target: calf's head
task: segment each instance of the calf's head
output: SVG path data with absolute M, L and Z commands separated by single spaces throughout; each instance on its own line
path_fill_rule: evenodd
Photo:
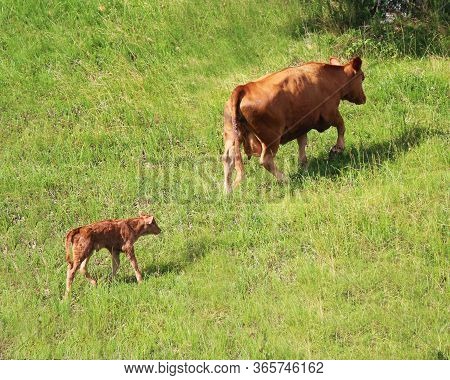
M 360 57 L 356 57 L 344 66 L 344 70 L 347 76 L 348 81 L 345 87 L 345 93 L 343 97 L 344 100 L 347 100 L 355 104 L 364 104 L 366 101 L 366 97 L 362 85 L 364 78 L 364 74 L 361 69 L 362 61 Z
M 158 235 L 161 231 L 161 230 L 157 224 L 155 219 L 153 216 L 149 215 L 141 215 L 140 218 L 141 219 L 140 224 L 140 233 L 143 235 L 153 234 Z

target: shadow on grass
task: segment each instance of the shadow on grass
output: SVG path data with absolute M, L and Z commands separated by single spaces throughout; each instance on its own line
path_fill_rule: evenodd
M 194 238 L 188 238 L 184 243 L 180 259 L 179 261 L 171 261 L 163 263 L 153 263 L 142 268 L 141 268 L 144 281 L 146 277 L 154 276 L 158 277 L 170 274 L 178 274 L 194 262 L 204 257 L 210 244 L 209 240 L 196 237 Z M 125 277 L 123 281 L 126 283 L 132 283 L 136 282 L 136 278 L 134 274 Z
M 186 262 L 180 262 L 170 261 L 172 262 L 167 262 L 159 264 L 157 263 L 153 263 L 142 268 L 141 269 L 144 281 L 147 277 L 153 276 L 157 277 L 166 275 L 171 274 L 178 274 L 182 272 L 186 265 Z M 136 277 L 134 273 L 125 276 L 117 280 L 125 283 L 130 284 L 137 282 Z
M 376 143 L 367 147 L 361 145 L 358 147 L 353 147 L 339 156 L 329 158 L 324 154 L 316 158 L 311 159 L 306 173 L 300 170 L 295 173 L 290 175 L 292 189 L 302 188 L 306 178 L 318 178 L 323 177 L 333 179 L 337 179 L 350 171 L 372 169 L 381 166 L 383 162 L 393 160 L 403 153 L 419 145 L 429 138 L 436 136 L 444 136 L 445 132 L 437 130 L 431 130 L 417 127 L 411 129 L 405 130 L 398 136 L 392 140 Z
M 173 273 L 178 274 L 185 268 L 186 264 L 185 262 L 180 262 L 170 261 L 172 262 L 161 263 L 163 264 L 154 263 L 147 266 L 143 269 L 142 273 L 144 277 L 151 276 L 161 276 Z

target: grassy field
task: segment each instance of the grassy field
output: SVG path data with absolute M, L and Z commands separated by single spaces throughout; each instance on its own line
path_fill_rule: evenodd
M 380 41 L 368 37 L 358 27 L 335 33 L 314 27 L 314 12 L 320 12 L 320 2 L 272 1 L 106 1 L 5 1 L 0 6 L 0 359 L 277 359 L 448 359 L 450 355 L 449 228 L 449 61 L 444 49 L 449 39 L 437 33 L 424 48 L 412 34 Z M 340 158 L 328 162 L 328 152 L 336 138 L 335 130 L 310 134 L 308 173 L 298 172 L 296 142 L 281 148 L 276 160 L 291 180 L 281 186 L 253 160 L 245 162 L 247 181 L 228 198 L 222 193 L 222 106 L 235 86 L 284 67 L 311 60 L 324 61 L 331 55 L 347 59 L 356 54 L 362 55 L 367 103 L 360 107 L 345 102 L 340 106 L 347 128 L 345 154 Z M 108 251 L 98 251 L 90 262 L 91 273 L 100 280 L 97 289 L 77 274 L 70 300 L 62 303 L 66 271 L 63 237 L 68 229 L 100 219 L 134 216 L 143 211 L 154 213 L 164 234 L 142 238 L 136 245 L 136 255 L 145 277 L 139 286 L 125 257 L 116 279 L 110 281 L 111 263 Z

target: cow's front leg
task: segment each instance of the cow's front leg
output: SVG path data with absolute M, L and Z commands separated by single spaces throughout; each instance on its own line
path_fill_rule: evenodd
M 275 176 L 278 182 L 285 182 L 285 177 L 283 173 L 279 171 L 275 164 L 274 159 L 279 146 L 279 142 L 277 142 L 268 147 L 263 143 L 262 146 L 262 151 L 260 159 L 260 164 L 267 170 Z
M 299 163 L 299 167 L 302 169 L 306 170 L 308 166 L 308 162 L 306 154 L 306 148 L 308 140 L 307 138 L 307 134 L 305 133 L 305 134 L 300 136 L 297 140 L 299 148 L 299 157 L 298 155 Z
M 337 129 L 338 135 L 336 144 L 333 147 L 330 152 L 330 156 L 331 156 L 342 153 L 344 151 L 345 147 L 345 139 L 344 141 L 345 128 L 343 119 L 339 112 L 338 111 L 332 123 Z
M 142 282 L 142 274 L 138 266 L 137 260 L 134 253 L 134 248 L 132 245 L 128 245 L 123 247 L 123 249 L 133 268 L 134 269 L 137 281 L 140 283 Z

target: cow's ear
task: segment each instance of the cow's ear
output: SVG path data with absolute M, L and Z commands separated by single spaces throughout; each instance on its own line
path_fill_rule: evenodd
M 153 216 L 149 216 L 146 220 L 146 223 L 149 225 L 153 223 L 154 218 Z
M 362 65 L 362 61 L 360 57 L 356 57 L 351 60 L 352 67 L 355 71 L 359 71 L 360 70 Z
M 330 64 L 333 65 L 341 65 L 340 61 L 336 58 L 334 57 L 330 57 Z

